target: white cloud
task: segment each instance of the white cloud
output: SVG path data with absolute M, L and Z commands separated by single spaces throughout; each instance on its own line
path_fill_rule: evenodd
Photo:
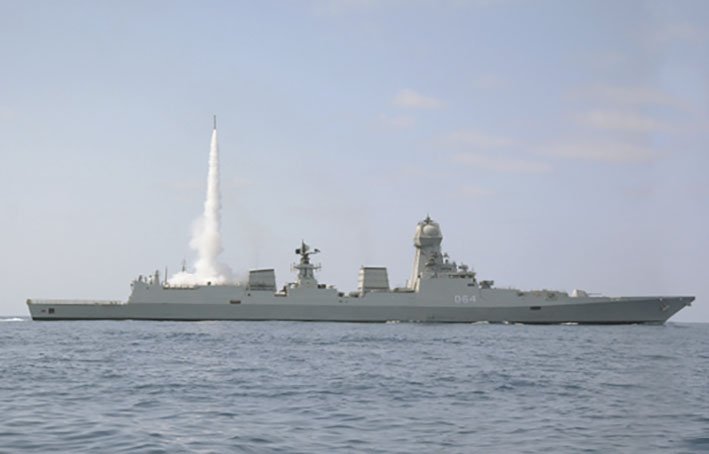
M 551 171 L 551 166 L 547 163 L 516 158 L 502 157 L 495 157 L 479 153 L 460 153 L 453 156 L 454 161 L 461 164 L 482 169 L 508 173 L 545 173 Z
M 421 94 L 409 89 L 404 89 L 399 91 L 399 92 L 394 99 L 394 104 L 400 107 L 419 109 L 435 109 L 443 106 L 443 102 L 435 97 L 427 96 Z
M 476 130 L 460 130 L 449 134 L 444 137 L 444 142 L 448 144 L 475 148 L 482 149 L 498 148 L 515 145 L 516 143 L 514 140 L 507 138 L 489 135 Z
M 665 132 L 670 131 L 674 128 L 667 124 L 644 115 L 632 112 L 627 112 L 608 110 L 596 110 L 587 113 L 580 116 L 580 122 L 585 125 L 598 129 L 645 133 L 656 132 Z
M 655 151 L 651 149 L 634 145 L 622 143 L 577 143 L 573 144 L 554 145 L 541 149 L 542 154 L 564 158 L 597 161 L 615 163 L 630 163 L 647 162 L 652 160 L 658 155 Z

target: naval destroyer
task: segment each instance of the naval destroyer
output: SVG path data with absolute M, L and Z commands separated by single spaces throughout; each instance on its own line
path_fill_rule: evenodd
M 570 294 L 560 291 L 541 290 L 527 291 L 495 287 L 493 281 L 478 280 L 475 272 L 466 266 L 452 261 L 441 251 L 442 233 L 438 223 L 427 217 L 417 225 L 414 237 L 415 250 L 412 275 L 406 287 L 390 289 L 386 267 L 360 267 L 358 290 L 345 294 L 332 286 L 319 283 L 315 275 L 320 266 L 313 263 L 311 257 L 320 251 L 303 242 L 295 251 L 299 258 L 294 268 L 298 272 L 296 281 L 277 290 L 274 269 L 251 270 L 247 282 L 239 284 L 215 284 L 176 286 L 161 278 L 158 271 L 148 277 L 140 276 L 131 283 L 132 291 L 127 302 L 111 301 L 27 300 L 33 320 L 90 320 L 113 319 L 160 320 L 276 320 L 374 322 L 400 321 L 423 322 L 459 322 L 616 324 L 631 323 L 662 324 L 695 299 L 691 296 L 603 297 L 576 290 Z
M 314 274 L 321 266 L 312 262 L 312 256 L 320 252 L 303 242 L 295 251 L 299 259 L 293 266 L 298 278 L 278 289 L 274 269 L 250 270 L 247 282 L 231 283 L 219 279 L 187 283 L 178 283 L 161 277 L 158 271 L 149 276 L 140 276 L 131 283 L 132 291 L 127 301 L 57 300 L 28 299 L 27 304 L 33 320 L 282 320 L 305 321 L 372 322 L 404 321 L 417 322 L 467 322 L 556 324 L 567 323 L 592 324 L 614 324 L 633 323 L 662 324 L 694 300 L 694 296 L 661 296 L 609 297 L 593 295 L 576 289 L 571 294 L 561 291 L 496 288 L 492 280 L 478 280 L 475 272 L 467 266 L 451 261 L 441 248 L 443 235 L 439 224 L 428 216 L 417 224 L 413 240 L 414 254 L 412 274 L 405 287 L 390 288 L 387 269 L 382 267 L 360 267 L 357 291 L 345 293 L 332 286 L 320 283 Z M 210 157 L 210 168 L 208 196 L 218 196 L 218 165 L 215 120 Z M 205 203 L 206 207 L 218 207 L 220 203 Z M 218 219 L 218 213 L 210 212 L 211 220 Z

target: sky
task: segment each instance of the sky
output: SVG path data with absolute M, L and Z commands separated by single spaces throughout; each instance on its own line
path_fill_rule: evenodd
M 444 248 L 454 260 L 473 266 L 480 279 L 493 279 L 499 287 L 571 290 L 576 288 L 607 295 L 695 295 L 697 300 L 672 320 L 709 323 L 709 176 L 709 1 L 400 0 L 224 1 L 0 1 L 0 315 L 27 315 L 26 298 L 84 298 L 126 300 L 133 277 L 168 267 L 170 274 L 195 260 L 189 245 L 192 222 L 202 213 L 213 113 L 218 116 L 222 190 L 223 261 L 241 276 L 255 268 L 275 268 L 279 286 L 296 279 L 290 268 L 301 239 L 322 250 L 320 281 L 351 292 L 361 265 L 388 267 L 391 286 L 404 285 L 412 267 L 414 227 L 428 214 L 442 225 Z

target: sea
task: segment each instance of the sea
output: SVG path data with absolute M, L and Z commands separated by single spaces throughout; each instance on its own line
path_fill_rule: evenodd
M 31 321 L 23 317 L 3 317 L 0 322 L 0 452 L 134 453 L 476 453 L 648 453 L 709 453 L 709 324 L 669 323 L 663 326 L 546 326 L 474 324 L 255 322 Z

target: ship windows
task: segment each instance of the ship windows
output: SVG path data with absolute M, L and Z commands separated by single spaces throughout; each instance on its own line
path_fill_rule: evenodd
M 53 308 L 48 308 L 48 312 L 49 314 L 53 314 L 55 311 L 55 309 Z
M 541 306 L 532 306 L 531 305 L 530 310 L 541 310 Z
M 230 304 L 241 304 L 241 300 L 230 300 Z

